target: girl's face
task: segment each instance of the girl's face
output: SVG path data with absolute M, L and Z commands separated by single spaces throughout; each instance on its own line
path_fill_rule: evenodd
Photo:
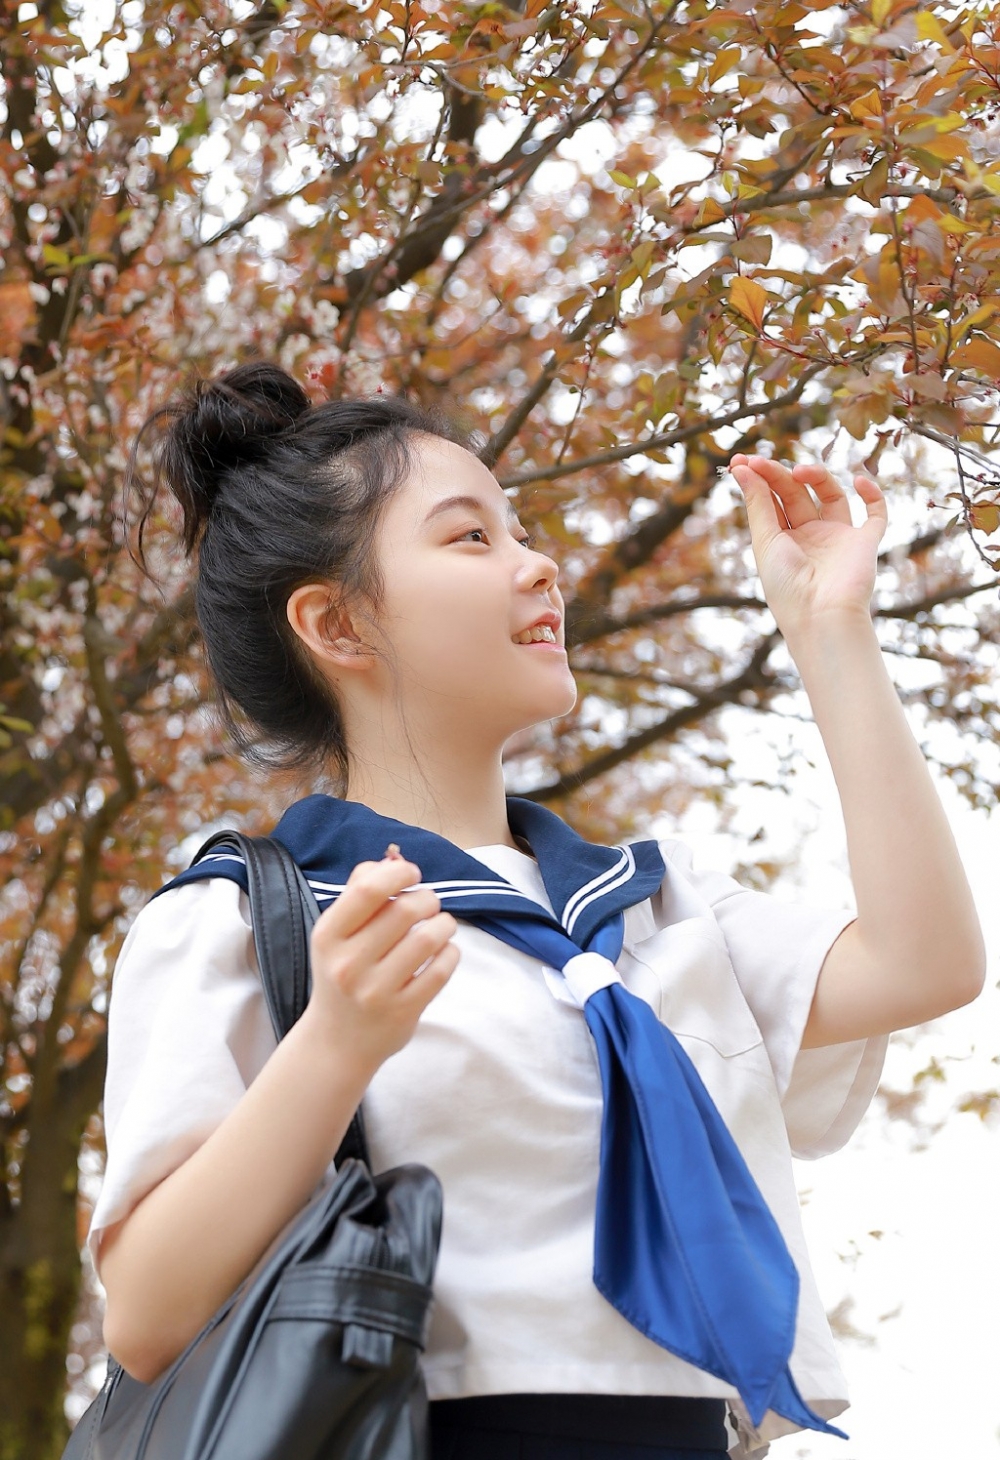
M 384 589 L 377 616 L 379 633 L 388 645 L 388 673 L 407 710 L 417 711 L 428 728 L 437 723 L 444 734 L 475 734 L 501 744 L 519 729 L 568 713 L 575 703 L 576 689 L 564 648 L 563 599 L 556 585 L 558 568 L 550 558 L 534 550 L 512 507 L 490 471 L 467 450 L 437 437 L 421 436 L 414 441 L 414 468 L 383 514 L 377 543 Z

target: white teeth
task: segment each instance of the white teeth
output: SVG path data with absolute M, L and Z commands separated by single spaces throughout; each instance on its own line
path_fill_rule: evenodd
M 520 644 L 527 644 L 533 642 L 549 642 L 553 644 L 557 642 L 555 635 L 551 627 L 547 625 L 540 625 L 523 631 L 514 637 L 514 642 Z

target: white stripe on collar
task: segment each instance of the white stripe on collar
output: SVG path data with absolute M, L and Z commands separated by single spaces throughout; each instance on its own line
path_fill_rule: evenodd
M 563 910 L 562 919 L 567 928 L 571 925 L 569 919 L 575 921 L 576 913 L 576 904 L 592 890 L 603 886 L 606 881 L 617 874 L 626 863 L 626 853 L 624 848 L 618 848 L 620 855 L 616 862 L 575 892 L 568 900 Z
M 565 923 L 567 934 L 571 937 L 577 920 L 584 910 L 592 903 L 630 880 L 634 875 L 636 868 L 635 858 L 630 848 L 626 846 L 621 848 L 623 861 L 618 863 L 600 878 L 589 884 L 574 895 L 567 907 L 574 903 L 577 904 L 570 918 Z M 612 882 L 606 880 L 616 872 L 621 872 Z M 602 884 L 589 893 L 589 889 L 598 882 Z M 564 920 L 567 913 L 564 909 Z
M 446 879 L 415 884 L 412 888 L 406 888 L 403 892 L 410 892 L 425 888 L 436 891 L 443 902 L 482 895 L 510 897 L 542 907 L 516 887 L 504 881 L 492 881 L 465 879 Z M 332 883 L 316 878 L 308 877 L 307 883 L 319 901 L 331 901 L 345 891 L 347 884 Z M 245 859 L 238 853 L 210 853 L 200 860 L 204 863 L 211 862 L 234 862 L 245 866 Z M 611 873 L 605 873 L 594 881 L 601 881 Z M 585 893 L 592 883 L 580 891 Z M 540 909 L 548 916 L 546 908 Z

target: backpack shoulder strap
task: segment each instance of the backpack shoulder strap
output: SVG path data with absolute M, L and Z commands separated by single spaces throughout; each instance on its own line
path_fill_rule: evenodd
M 318 905 L 302 871 L 286 847 L 273 837 L 252 837 L 237 831 L 226 830 L 213 834 L 197 851 L 191 864 L 222 844 L 238 848 L 246 867 L 253 936 L 268 1011 L 276 1037 L 280 1042 L 305 1011 L 311 987 L 309 934 L 319 915 Z M 369 1162 L 360 1108 L 356 1112 L 335 1158 L 338 1167 L 347 1156 Z

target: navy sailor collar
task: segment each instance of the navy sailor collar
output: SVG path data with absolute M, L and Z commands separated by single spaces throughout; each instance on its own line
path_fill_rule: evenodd
M 421 869 L 422 883 L 437 892 L 443 908 L 460 918 L 493 914 L 503 917 L 528 918 L 557 926 L 580 946 L 586 946 L 596 929 L 611 917 L 650 897 L 660 886 L 666 870 L 656 841 L 642 841 L 610 847 L 587 842 L 552 811 L 524 798 L 507 797 L 508 821 L 513 834 L 530 844 L 557 919 L 482 862 L 439 835 L 381 815 L 362 804 L 315 793 L 291 805 L 271 833 L 288 848 L 304 873 L 322 910 L 342 892 L 353 867 L 363 860 L 381 860 L 391 842 Z M 211 876 L 226 876 L 247 889 L 246 871 L 238 851 L 212 850 L 159 891 Z

